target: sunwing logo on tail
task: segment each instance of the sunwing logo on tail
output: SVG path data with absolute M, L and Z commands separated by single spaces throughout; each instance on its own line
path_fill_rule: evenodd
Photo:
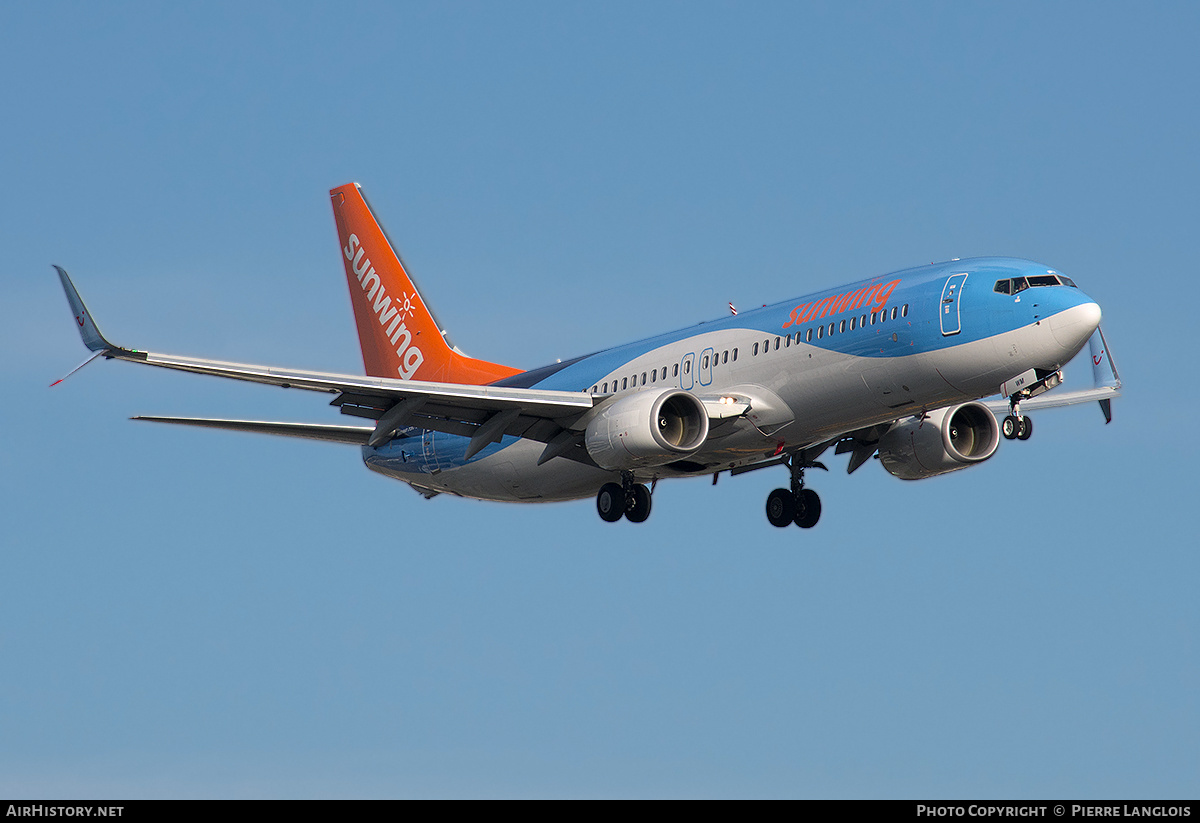
M 372 308 L 391 343 L 397 347 L 396 352 L 401 364 L 397 369 L 401 379 L 411 379 L 423 361 L 425 356 L 416 345 L 412 345 L 412 334 L 403 321 L 411 317 L 416 296 L 405 293 L 393 303 L 393 297 L 389 296 L 356 234 L 350 234 L 343 252 L 349 262 L 366 297 L 368 305 Z

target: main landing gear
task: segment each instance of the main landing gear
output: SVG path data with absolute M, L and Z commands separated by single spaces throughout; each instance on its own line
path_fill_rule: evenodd
M 615 522 L 623 516 L 631 522 L 640 523 L 647 519 L 651 510 L 651 490 L 644 485 L 634 482 L 632 473 L 625 471 L 622 475 L 622 483 L 606 483 L 600 489 L 597 496 L 597 509 L 601 518 L 607 522 Z
M 793 523 L 802 528 L 812 528 L 818 522 L 821 512 L 821 502 L 817 493 L 804 487 L 803 474 L 806 466 L 794 455 L 788 464 L 791 472 L 790 489 L 774 489 L 767 498 L 766 509 L 767 518 L 772 525 L 781 528 Z

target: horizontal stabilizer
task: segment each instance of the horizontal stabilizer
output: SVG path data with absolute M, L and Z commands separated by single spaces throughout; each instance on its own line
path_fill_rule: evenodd
M 354 445 L 365 445 L 375 428 L 368 426 L 327 425 L 261 421 L 151 416 L 137 416 L 130 419 L 135 420 L 224 429 L 342 443 Z

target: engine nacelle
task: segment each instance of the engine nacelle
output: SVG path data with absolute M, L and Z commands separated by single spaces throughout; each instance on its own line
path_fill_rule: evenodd
M 968 403 L 963 405 L 935 410 L 923 417 L 896 424 L 880 439 L 878 452 L 883 466 L 891 475 L 907 480 L 922 479 L 965 468 L 988 459 L 995 453 L 999 442 L 999 427 L 993 414 L 980 403 Z
M 586 428 L 585 445 L 590 456 L 602 469 L 623 470 L 664 465 L 695 451 L 705 442 L 709 429 L 709 418 L 701 401 L 687 392 L 674 389 L 643 391 L 614 400 L 601 410 Z

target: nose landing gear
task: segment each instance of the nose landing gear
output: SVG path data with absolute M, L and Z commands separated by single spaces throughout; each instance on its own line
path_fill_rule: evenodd
M 768 521 L 774 526 L 782 528 L 792 523 L 802 528 L 811 528 L 817 524 L 821 513 L 821 502 L 817 493 L 804 487 L 803 474 L 806 467 L 825 468 L 818 462 L 805 463 L 793 455 L 787 464 L 791 472 L 790 489 L 774 489 L 768 496 L 766 510 Z
M 1004 418 L 1001 428 L 1004 437 L 1010 440 L 1014 439 L 1027 440 L 1031 437 L 1033 426 L 1031 418 L 1024 416 L 1018 417 L 1014 415 L 1009 415 Z
M 1019 395 L 1013 395 L 1010 401 L 1011 414 L 1005 417 L 1001 425 L 1001 430 L 1004 437 L 1010 440 L 1014 439 L 1027 440 L 1031 437 L 1033 429 L 1032 419 L 1020 413 L 1020 399 Z
M 1002 420 L 1001 431 L 1006 439 L 1028 440 L 1032 436 L 1033 425 L 1031 420 L 1020 413 L 1020 403 L 1024 400 L 1037 396 L 1063 383 L 1063 375 L 1061 370 L 1050 372 L 1037 372 L 1035 369 L 1034 374 L 1041 373 L 1041 377 L 1010 395 L 1009 400 L 1011 413 Z

